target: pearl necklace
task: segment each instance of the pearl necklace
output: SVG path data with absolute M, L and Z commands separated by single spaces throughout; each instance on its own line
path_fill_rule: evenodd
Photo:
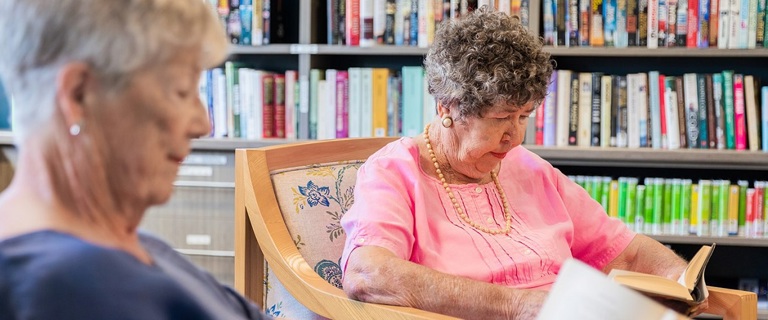
M 471 220 L 460 205 L 454 195 L 441 170 L 430 141 L 428 132 L 430 125 L 427 124 L 423 133 L 429 155 L 434 165 L 436 172 L 456 211 L 462 220 L 477 230 L 493 235 L 503 234 L 507 234 L 512 230 L 511 215 L 506 196 L 497 177 L 497 173 L 493 171 L 490 173 L 495 186 L 498 191 L 502 201 L 505 221 L 505 229 L 490 229 Z

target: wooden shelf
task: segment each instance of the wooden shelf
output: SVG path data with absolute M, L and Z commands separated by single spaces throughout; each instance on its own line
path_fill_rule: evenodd
M 692 244 L 703 245 L 715 243 L 719 246 L 731 246 L 754 247 L 768 247 L 768 238 L 753 238 L 731 237 L 692 236 L 657 235 L 646 235 L 660 242 L 668 244 Z
M 768 153 L 749 151 L 694 149 L 668 150 L 662 150 L 646 148 L 638 149 L 589 147 L 585 148 L 575 147 L 547 147 L 526 145 L 525 147 L 555 165 L 589 166 L 606 167 L 631 167 L 664 168 L 709 169 L 758 170 L 768 170 Z
M 232 151 L 239 148 L 256 148 L 291 143 L 300 142 L 299 140 L 277 139 L 252 140 L 240 139 L 217 138 L 204 138 L 200 139 L 194 139 L 192 142 L 192 150 Z
M 625 57 L 629 58 L 648 57 L 670 57 L 693 58 L 720 58 L 724 57 L 739 58 L 761 58 L 768 57 L 768 49 L 734 49 L 700 48 L 665 48 L 651 49 L 639 47 L 619 48 L 577 47 L 556 47 L 546 46 L 545 51 L 550 52 L 553 56 L 596 57 Z

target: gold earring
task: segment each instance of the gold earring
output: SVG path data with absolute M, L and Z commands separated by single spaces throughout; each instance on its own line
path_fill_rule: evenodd
M 450 116 L 447 116 L 443 117 L 441 122 L 443 127 L 448 128 L 449 128 L 452 126 L 453 122 L 452 118 Z

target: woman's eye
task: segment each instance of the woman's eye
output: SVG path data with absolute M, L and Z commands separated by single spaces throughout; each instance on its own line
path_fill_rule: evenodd
M 187 90 L 181 90 L 177 91 L 177 95 L 181 98 L 184 99 L 188 98 L 191 93 Z

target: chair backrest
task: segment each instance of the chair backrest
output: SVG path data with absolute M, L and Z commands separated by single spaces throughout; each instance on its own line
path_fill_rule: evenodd
M 329 318 L 338 319 L 451 319 L 444 316 L 416 309 L 364 303 L 348 299 L 341 289 L 341 270 L 339 263 L 346 235 L 338 222 L 353 202 L 353 193 L 357 169 L 374 152 L 396 138 L 370 138 L 318 141 L 254 149 L 237 149 L 236 164 L 235 217 L 236 221 L 235 288 L 264 307 L 271 315 L 297 319 Z

